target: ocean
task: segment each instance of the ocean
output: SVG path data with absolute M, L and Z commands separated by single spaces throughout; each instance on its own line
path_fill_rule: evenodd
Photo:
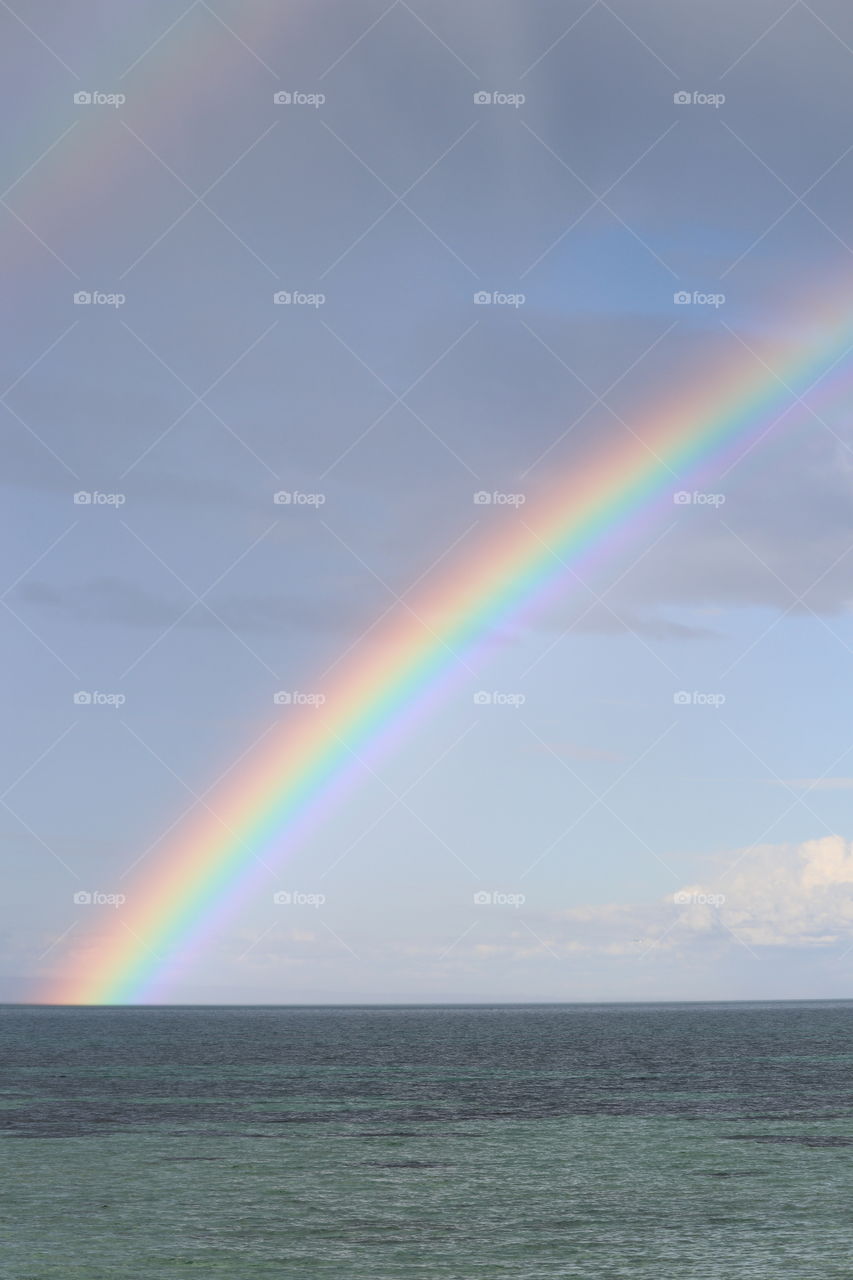
M 59 1008 L 8 1006 L 0 1009 L 0 1211 L 3 1221 L 0 1275 L 18 1280 L 153 1280 L 176 1277 L 480 1280 L 645 1280 L 851 1280 L 853 1268 L 853 1002 L 670 1005 L 246 1008 Z

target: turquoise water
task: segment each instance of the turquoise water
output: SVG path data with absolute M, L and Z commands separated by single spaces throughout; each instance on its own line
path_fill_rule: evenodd
M 163 1009 L 83 1010 L 4 1008 L 0 1014 L 0 1211 L 4 1220 L 2 1275 L 21 1280 L 106 1280 L 187 1276 L 373 1278 L 652 1278 L 664 1280 L 794 1277 L 822 1280 L 853 1277 L 853 1003 L 779 1005 L 585 1006 L 417 1009 Z

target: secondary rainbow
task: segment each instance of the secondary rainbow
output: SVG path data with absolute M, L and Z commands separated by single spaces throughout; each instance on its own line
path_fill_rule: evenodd
M 61 246 L 69 231 L 113 212 L 113 201 L 125 191 L 127 168 L 137 163 L 145 173 L 157 164 L 145 147 L 122 127 L 126 122 L 154 152 L 169 156 L 176 131 L 184 130 L 190 140 L 198 123 L 230 97 L 245 101 L 251 94 L 266 105 L 271 123 L 278 119 L 272 96 L 280 84 L 274 69 L 260 62 L 278 28 L 297 21 L 304 7 L 301 0 L 287 0 L 286 11 L 273 5 L 247 6 L 240 16 L 240 32 L 229 30 L 211 8 L 191 6 L 172 24 L 158 31 L 146 24 L 143 6 L 127 6 L 120 28 L 92 22 L 78 46 L 101 52 L 100 81 L 69 67 L 67 76 L 54 76 L 42 116 L 14 134 L 17 155 L 4 157 L 3 169 L 8 179 L 15 175 L 3 194 L 8 214 L 18 222 L 20 237 L 9 266 L 30 269 L 33 255 L 44 268 L 60 260 L 52 247 L 57 237 Z M 121 108 L 76 104 L 74 94 L 94 90 L 124 94 L 127 100 Z M 52 270 L 45 283 L 55 289 L 55 277 Z M 141 254 L 148 246 L 143 240 L 135 252 Z
M 400 608 L 372 630 L 359 647 L 339 665 L 322 709 L 301 713 L 294 727 L 258 748 L 210 801 L 218 817 L 204 809 L 151 864 L 145 860 L 107 939 L 72 956 L 63 977 L 48 982 L 40 998 L 49 1003 L 95 1004 L 144 1003 L 162 1000 L 212 935 L 256 892 L 272 893 L 283 857 L 339 800 L 454 684 L 472 680 L 471 665 L 507 621 L 525 619 L 630 542 L 639 525 L 672 504 L 672 493 L 760 440 L 819 378 L 822 395 L 831 394 L 845 375 L 853 334 L 847 300 L 806 311 L 808 336 L 763 350 L 759 359 L 739 347 L 733 361 L 662 408 L 645 414 L 617 442 L 594 452 L 583 465 L 455 564 L 406 608 Z

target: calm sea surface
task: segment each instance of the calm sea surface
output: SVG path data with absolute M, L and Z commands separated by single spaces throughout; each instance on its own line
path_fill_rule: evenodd
M 853 1003 L 392 1008 L 0 1009 L 0 1275 L 20 1280 L 152 1280 L 162 1277 L 326 1277 L 336 1280 L 472 1279 L 715 1280 L 850 1280 L 853 1275 Z

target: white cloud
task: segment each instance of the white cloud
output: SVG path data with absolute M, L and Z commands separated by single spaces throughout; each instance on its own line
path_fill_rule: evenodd
M 827 946 L 853 938 L 853 843 L 838 836 L 829 836 L 796 845 L 763 845 L 745 850 L 720 863 L 718 874 L 704 882 L 685 885 L 662 902 L 647 905 L 611 904 L 578 908 L 548 915 L 550 937 L 543 932 L 544 941 L 558 949 L 568 946 L 602 954 L 635 954 L 649 949 L 682 950 L 722 939 L 752 947 L 806 947 Z

